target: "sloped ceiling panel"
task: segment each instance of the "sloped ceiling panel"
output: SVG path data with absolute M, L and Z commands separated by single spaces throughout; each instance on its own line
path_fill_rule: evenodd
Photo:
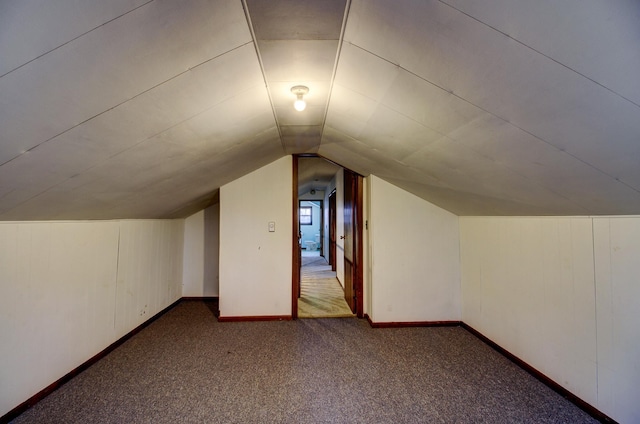
M 184 217 L 215 201 L 220 186 L 286 154 L 315 152 L 364 175 L 374 174 L 458 215 L 539 215 L 640 214 L 640 3 L 632 1 L 569 0 L 565 2 L 512 0 L 463 1 L 383 0 L 194 0 L 26 1 L 0 3 L 0 220 L 145 218 Z M 291 87 L 300 83 L 310 88 L 304 113 L 293 111 Z
M 0 147 L 0 219 L 24 220 L 41 219 L 82 219 L 166 217 L 195 212 L 211 202 L 220 186 L 284 155 L 253 42 L 241 3 L 193 1 L 186 8 L 181 2 L 152 2 L 129 5 L 129 12 L 117 7 L 92 29 L 80 28 L 73 32 L 51 37 L 61 45 L 53 48 L 49 45 L 30 47 L 32 54 L 49 51 L 21 65 L 0 78 Z
M 150 2 L 149 0 L 111 0 L 107 2 L 91 1 L 73 1 L 23 0 L 19 2 L 4 1 L 0 3 L 0 51 L 4 52 L 0 66 L 0 77 L 69 42 L 113 20 L 132 12 Z
M 636 104 L 640 104 L 640 84 L 637 74 L 629 71 L 640 69 L 640 52 L 638 48 L 638 42 L 640 35 L 640 4 L 636 1 L 620 1 L 610 2 L 573 0 L 560 2 L 544 0 L 534 2 L 506 0 L 494 0 L 487 2 L 472 2 L 460 0 L 447 0 L 449 5 L 523 44 Z
M 325 191 L 340 168 L 338 165 L 320 158 L 314 157 L 300 157 L 298 160 L 298 194 L 301 196 L 313 190 L 320 190 Z
M 534 6 L 524 2 L 510 2 L 506 11 L 487 24 L 481 20 L 506 2 L 491 2 L 491 6 L 467 5 L 455 7 L 444 2 L 416 2 L 352 1 L 320 153 L 339 163 L 345 149 L 356 149 L 354 142 L 334 143 L 345 136 L 358 141 L 357 153 L 369 158 L 370 165 L 359 172 L 376 174 L 459 215 L 480 214 L 628 214 L 640 211 L 640 108 L 631 100 L 638 80 L 625 77 L 627 84 L 620 85 L 621 94 L 604 84 L 613 78 L 601 67 L 582 64 L 585 55 L 570 57 L 568 49 L 559 47 L 548 52 L 537 50 L 552 46 L 552 39 L 575 38 L 584 32 L 595 32 L 584 22 L 565 32 L 555 17 L 547 20 L 546 15 L 567 14 L 573 9 Z M 522 41 L 506 34 L 506 23 L 512 15 L 521 19 L 535 17 L 539 23 L 535 36 L 525 31 Z M 640 38 L 630 25 L 640 21 L 615 15 L 628 25 L 616 37 L 627 45 Z M 627 70 L 628 75 L 637 75 L 640 69 L 635 61 L 617 53 L 606 57 Z M 444 184 L 433 186 L 423 175 L 431 176 Z M 600 39 L 597 49 L 608 44 Z M 611 18 L 611 12 L 597 19 Z M 585 68 L 578 72 L 570 66 Z M 484 12 L 475 17 L 476 9 Z M 531 39 L 535 46 L 525 44 Z M 329 139 L 329 127 L 334 131 Z

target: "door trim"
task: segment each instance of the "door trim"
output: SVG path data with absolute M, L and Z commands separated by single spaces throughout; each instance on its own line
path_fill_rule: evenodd
M 356 293 L 356 314 L 358 318 L 364 318 L 364 309 L 363 286 L 364 282 L 363 273 L 363 203 L 363 177 L 360 175 L 354 172 L 356 183 L 355 216 L 355 226 L 354 230 L 356 234 L 354 242 L 356 246 L 356 268 L 353 288 Z
M 329 232 L 328 236 L 329 244 L 328 248 L 329 252 L 329 257 L 328 262 L 331 266 L 331 269 L 334 273 L 336 270 L 336 251 L 337 247 L 336 238 L 337 222 L 336 224 L 337 217 L 336 196 L 336 188 L 328 195 L 328 200 Z
M 293 175 L 292 190 L 292 252 L 292 288 L 291 292 L 292 306 L 291 315 L 292 319 L 298 319 L 298 297 L 300 290 L 300 285 L 301 281 L 300 274 L 300 261 L 299 228 L 298 201 L 298 155 L 292 155 L 292 171 Z
M 355 238 L 354 242 L 357 247 L 355 268 L 354 289 L 356 293 L 356 315 L 359 319 L 364 317 L 363 274 L 363 221 L 363 176 L 329 159 L 317 154 L 293 154 L 292 169 L 293 174 L 292 193 L 292 248 L 291 252 L 292 258 L 292 290 L 291 294 L 292 302 L 292 308 L 291 315 L 292 319 L 298 319 L 298 293 L 300 286 L 300 270 L 301 262 L 298 235 L 299 227 L 298 204 L 298 157 L 316 157 L 330 162 L 346 170 L 353 172 L 356 177 L 355 228 Z

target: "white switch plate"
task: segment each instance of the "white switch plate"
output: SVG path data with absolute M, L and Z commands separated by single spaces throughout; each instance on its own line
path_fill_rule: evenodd
M 275 232 L 275 222 L 272 221 L 268 223 L 268 226 L 269 232 Z

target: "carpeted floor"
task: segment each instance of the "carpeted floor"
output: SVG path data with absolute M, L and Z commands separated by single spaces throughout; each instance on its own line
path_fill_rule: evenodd
M 330 266 L 324 257 L 319 256 L 319 251 L 316 255 L 308 254 L 302 256 L 301 281 L 301 296 L 298 303 L 298 318 L 322 318 L 353 317 L 354 315 L 350 309 L 344 297 L 344 291 L 336 277 L 335 271 L 332 271 Z
M 366 321 L 352 318 L 262 322 L 218 323 L 208 304 L 183 301 L 114 351 L 16 419 L 15 423 L 437 423 L 588 423 L 596 421 L 493 350 L 462 328 L 421 328 L 371 329 Z

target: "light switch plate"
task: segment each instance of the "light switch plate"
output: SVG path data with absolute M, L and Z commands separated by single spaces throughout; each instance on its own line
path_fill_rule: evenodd
M 269 232 L 275 232 L 275 222 L 272 221 L 268 223 L 268 226 Z

